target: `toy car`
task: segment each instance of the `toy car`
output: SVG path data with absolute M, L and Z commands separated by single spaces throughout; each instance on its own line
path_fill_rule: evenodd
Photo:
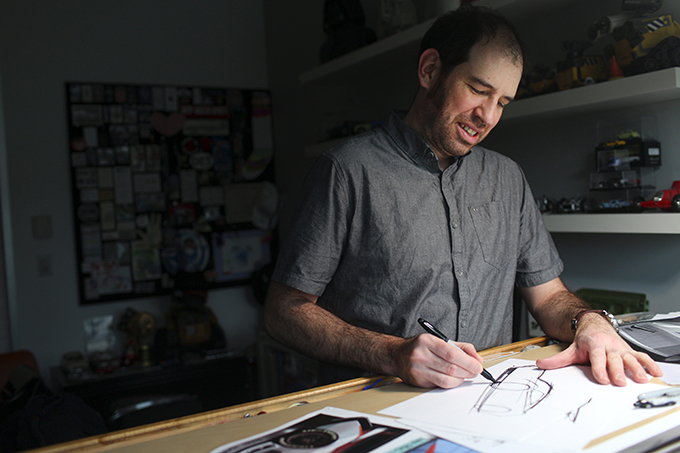
M 599 204 L 599 208 L 605 210 L 618 210 L 630 207 L 630 201 L 613 199 L 611 200 L 602 202 Z
M 605 180 L 600 181 L 596 184 L 598 189 L 613 189 L 630 188 L 639 187 L 642 182 L 638 179 L 629 179 L 617 177 L 613 177 Z M 616 164 L 620 166 L 620 163 Z
M 607 71 L 604 57 L 600 55 L 584 55 L 584 50 L 593 44 L 586 41 L 577 41 L 574 40 L 562 42 L 562 50 L 567 52 L 565 60 L 556 63 L 557 81 L 558 90 L 565 90 L 598 82 L 602 82 L 607 80 Z
M 658 17 L 634 19 L 613 30 L 612 34 L 616 42 L 613 46 L 617 62 L 626 75 L 634 75 L 680 65 L 680 25 L 669 15 L 663 15 Z
M 571 199 L 563 198 L 557 203 L 556 210 L 557 213 L 582 213 L 586 212 L 586 199 L 577 197 L 572 197 Z
M 675 180 L 672 184 L 670 189 L 657 191 L 651 200 L 643 201 L 637 204 L 642 208 L 646 208 L 650 209 L 657 208 L 667 211 L 680 212 L 680 181 Z

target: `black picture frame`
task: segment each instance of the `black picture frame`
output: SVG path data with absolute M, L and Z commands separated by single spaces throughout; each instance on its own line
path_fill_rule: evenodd
M 276 248 L 275 207 L 277 198 L 274 174 L 274 146 L 272 134 L 271 96 L 269 90 L 200 87 L 180 85 L 156 85 L 66 82 L 68 131 L 80 304 L 89 304 L 168 294 L 176 290 L 203 290 L 247 284 L 254 273 L 272 261 Z

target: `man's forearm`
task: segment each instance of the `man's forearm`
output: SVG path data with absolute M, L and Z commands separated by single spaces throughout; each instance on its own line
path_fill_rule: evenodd
M 571 328 L 571 319 L 580 311 L 589 308 L 585 302 L 565 287 L 559 278 L 537 287 L 521 288 L 522 296 L 534 316 L 548 336 L 563 341 L 572 341 L 575 336 Z
M 393 374 L 393 353 L 403 340 L 350 325 L 307 298 L 293 294 L 281 285 L 274 282 L 267 299 L 264 322 L 265 328 L 272 337 L 310 357 L 320 361 L 369 370 L 378 373 Z
M 561 308 L 560 309 L 551 311 L 546 317 L 546 321 L 544 321 L 546 334 L 553 338 L 564 341 L 572 341 L 574 337 L 574 333 L 571 328 L 571 321 L 576 314 L 581 311 L 588 308 L 587 304 L 571 292 L 566 290 L 556 293 L 549 303 Z

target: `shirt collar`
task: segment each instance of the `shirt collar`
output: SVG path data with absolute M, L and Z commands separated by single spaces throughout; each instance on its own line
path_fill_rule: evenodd
M 404 114 L 392 112 L 387 121 L 386 130 L 403 152 L 407 155 L 417 164 L 423 166 L 432 172 L 441 174 L 442 172 L 439 166 L 439 161 L 434 152 L 426 142 L 411 128 L 402 121 Z M 458 156 L 451 166 L 459 166 L 463 158 Z

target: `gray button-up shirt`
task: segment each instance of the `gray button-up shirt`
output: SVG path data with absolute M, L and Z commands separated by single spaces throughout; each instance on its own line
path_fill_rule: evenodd
M 451 338 L 472 343 L 478 350 L 510 342 L 512 337 L 512 302 L 514 286 L 535 286 L 552 280 L 561 273 L 563 266 L 521 170 L 517 164 L 505 156 L 478 146 L 442 172 L 433 151 L 393 113 L 383 127 L 353 138 L 320 157 L 309 174 L 304 189 L 304 198 L 288 237 L 285 241 L 272 279 L 319 297 L 318 304 L 349 323 L 375 331 L 410 338 L 422 332 L 417 320 L 420 316 L 430 321 Z

